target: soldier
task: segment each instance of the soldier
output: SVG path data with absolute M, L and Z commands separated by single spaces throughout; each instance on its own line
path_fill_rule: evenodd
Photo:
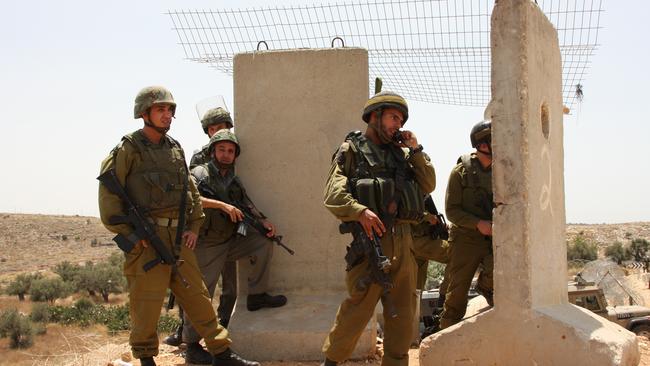
M 393 287 L 384 300 L 396 310 L 396 318 L 384 313 L 384 354 L 382 365 L 408 365 L 408 352 L 413 332 L 413 318 L 415 314 L 416 300 L 415 294 L 416 268 L 412 250 L 411 224 L 418 222 L 424 210 L 423 197 L 435 188 L 435 172 L 413 133 L 409 131 L 399 131 L 408 118 L 408 107 L 406 101 L 395 93 L 385 91 L 375 94 L 365 105 L 362 118 L 368 125 L 365 133 L 357 132 L 350 133 L 335 155 L 325 188 L 324 204 L 337 218 L 345 222 L 358 222 L 367 236 L 378 235 L 381 239 L 381 246 L 385 255 L 391 260 L 389 274 Z M 334 325 L 326 339 L 323 348 L 326 366 L 336 365 L 349 357 L 366 325 L 373 315 L 375 307 L 382 294 L 382 287 L 375 283 L 368 284 L 365 280 L 369 277 L 368 259 L 364 258 L 360 263 L 349 263 L 346 278 L 348 296 L 339 307 Z
M 237 277 L 236 262 L 228 260 L 225 264 L 221 274 L 222 282 L 222 289 L 217 310 L 218 320 L 223 327 L 227 328 L 236 301 L 237 293 Z M 221 107 L 217 107 L 211 109 L 206 112 L 201 120 L 202 129 L 210 138 L 219 130 L 233 128 L 233 121 L 228 111 Z M 208 163 L 210 159 L 208 151 L 208 143 L 200 149 L 195 151 L 190 162 L 190 170 L 201 164 Z M 164 343 L 172 346 L 179 346 L 182 342 L 183 318 L 183 310 L 179 307 L 179 314 L 181 319 L 181 323 L 176 332 L 170 335 L 163 340 Z
M 229 349 L 230 343 L 227 330 L 219 325 L 192 251 L 197 241 L 197 234 L 204 218 L 196 186 L 189 178 L 182 148 L 178 142 L 167 135 L 176 109 L 172 94 L 163 87 L 155 86 L 142 89 L 135 98 L 134 119 L 142 118 L 144 122 L 143 128 L 125 136 L 102 163 L 102 173 L 112 169 L 131 200 L 145 212 L 162 242 L 182 263 L 173 271 L 171 265 L 158 264 L 146 270 L 144 265 L 152 262 L 158 255 L 148 241 L 138 239 L 131 224 L 112 224 L 110 218 L 124 215 L 123 202 L 102 183 L 99 187 L 99 208 L 102 221 L 108 230 L 123 235 L 131 242 L 132 248 L 125 255 L 124 273 L 128 281 L 131 325 L 130 343 L 134 357 L 139 358 L 142 366 L 156 365 L 152 356 L 158 355 L 158 338 L 156 330 L 162 304 L 167 288 L 170 288 L 186 311 L 187 316 L 195 320 L 196 327 L 205 340 L 209 350 L 214 356 L 212 364 L 230 366 L 258 366 L 260 363 L 244 360 Z M 186 222 L 179 222 L 182 215 L 187 217 Z M 177 230 L 183 234 L 177 236 Z
M 239 178 L 234 174 L 235 162 L 241 151 L 236 135 L 226 129 L 222 129 L 213 135 L 208 146 L 208 152 L 212 159 L 207 163 L 195 167 L 191 173 L 199 189 L 201 204 L 207 217 L 199 232 L 198 244 L 195 251 L 199 266 L 204 278 L 209 294 L 213 296 L 224 263 L 245 258 L 254 264 L 255 271 L 251 271 L 248 282 L 247 310 L 254 311 L 266 307 L 279 307 L 286 304 L 287 298 L 282 295 L 271 296 L 266 292 L 268 287 L 270 263 L 273 247 L 269 238 L 275 236 L 275 228 L 255 206 L 248 196 Z M 236 206 L 244 207 L 260 221 L 268 231 L 265 237 L 256 230 L 247 230 L 245 237 L 238 234 L 245 213 Z M 185 362 L 201 364 L 207 363 L 210 355 L 200 348 L 188 348 Z M 186 316 L 182 339 L 190 344 L 199 342 L 200 337 Z
M 446 230 L 446 223 L 443 222 L 439 223 L 438 216 L 425 210 L 423 220 L 418 224 L 413 226 L 412 230 L 413 238 L 413 249 L 418 269 L 417 274 L 417 288 L 421 290 L 425 285 L 427 277 L 428 262 L 432 260 L 442 264 L 447 264 L 449 261 L 449 246 L 446 240 L 449 236 L 434 230 L 439 227 Z M 446 288 L 446 280 L 440 286 L 441 296 L 444 296 Z M 425 201 L 425 209 L 426 207 L 426 201 L 430 199 L 432 203 L 433 201 L 429 195 Z
M 474 275 L 481 264 L 482 266 L 476 290 L 485 297 L 489 305 L 493 306 L 493 282 L 492 217 L 493 199 L 491 181 L 492 154 L 491 145 L 491 122 L 487 120 L 477 123 L 472 129 L 470 135 L 471 144 L 477 151 L 460 157 L 450 176 L 446 194 L 446 213 L 451 225 L 449 242 L 451 251 L 449 267 L 450 278 L 440 324 L 443 329 L 459 322 L 465 315 L 468 299 L 467 295 Z

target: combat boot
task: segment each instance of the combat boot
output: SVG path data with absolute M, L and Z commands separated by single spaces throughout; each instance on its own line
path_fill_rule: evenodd
M 247 295 L 247 309 L 250 311 L 255 311 L 265 307 L 269 307 L 272 308 L 284 306 L 287 302 L 287 298 L 283 295 L 277 295 L 273 296 L 266 293 L 260 294 Z
M 229 349 L 219 354 L 213 356 L 212 366 L 260 366 L 260 363 L 255 361 L 251 361 L 244 359 L 240 356 Z
M 187 343 L 187 349 L 185 353 L 185 362 L 190 364 L 209 365 L 213 362 L 213 358 L 211 354 L 204 349 L 198 342 Z
M 177 347 L 181 345 L 182 341 L 182 331 L 183 327 L 182 323 L 180 324 L 176 332 L 166 337 L 163 341 L 163 343 L 168 345 Z
M 156 366 L 156 364 L 153 358 L 154 357 L 142 357 L 144 358 L 140 358 L 140 362 L 141 366 Z

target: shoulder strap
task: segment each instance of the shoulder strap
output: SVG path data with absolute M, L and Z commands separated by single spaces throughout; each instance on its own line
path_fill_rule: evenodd
M 472 159 L 471 154 L 466 154 L 459 157 L 459 162 L 462 162 L 463 166 L 465 169 L 467 176 L 467 185 L 473 187 L 479 186 L 479 181 L 478 172 L 476 168 L 472 163 Z
M 365 157 L 360 146 L 361 140 L 363 137 L 362 131 L 352 131 L 346 136 L 345 141 L 349 143 L 355 158 L 354 179 L 365 178 L 375 178 Z

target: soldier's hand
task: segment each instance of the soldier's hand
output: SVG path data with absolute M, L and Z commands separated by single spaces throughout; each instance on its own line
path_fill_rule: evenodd
M 261 223 L 268 232 L 267 231 L 266 236 L 270 238 L 276 235 L 276 230 L 273 224 L 266 220 L 263 220 Z
M 147 240 L 143 239 L 141 240 L 136 244 L 139 244 L 143 246 L 144 248 L 148 248 L 149 244 Z
M 430 214 L 429 215 L 425 215 L 427 216 L 425 217 L 429 224 L 434 226 L 438 224 L 438 219 L 436 215 Z
M 492 222 L 490 221 L 484 220 L 480 220 L 477 224 L 476 226 L 479 232 L 484 235 L 488 236 L 492 236 Z
M 414 133 L 410 131 L 406 130 L 400 130 L 403 140 L 403 142 L 406 147 L 409 147 L 414 149 L 418 147 L 418 141 Z
M 368 209 L 364 209 L 361 213 L 358 220 L 362 226 L 367 236 L 371 238 L 374 231 L 380 238 L 386 230 L 384 224 L 376 214 Z
M 232 222 L 235 223 L 239 222 L 243 220 L 243 214 L 241 210 L 234 206 L 226 203 L 223 203 L 221 210 L 227 214 Z
M 191 231 L 185 231 L 182 236 L 183 240 L 185 244 L 188 248 L 193 250 L 196 246 L 197 240 L 197 235 Z

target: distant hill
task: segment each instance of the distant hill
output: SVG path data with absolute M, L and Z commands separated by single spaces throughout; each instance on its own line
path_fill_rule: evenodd
M 0 213 L 0 282 L 18 273 L 48 269 L 65 260 L 75 263 L 82 263 L 89 260 L 96 261 L 105 258 L 118 249 L 111 239 L 114 235 L 106 230 L 97 217 Z M 588 240 L 596 242 L 602 248 L 616 241 L 626 243 L 635 238 L 644 238 L 650 240 L 650 222 L 639 222 L 635 223 L 586 225 L 582 224 L 567 224 L 567 241 L 571 240 L 578 235 L 582 235 Z

